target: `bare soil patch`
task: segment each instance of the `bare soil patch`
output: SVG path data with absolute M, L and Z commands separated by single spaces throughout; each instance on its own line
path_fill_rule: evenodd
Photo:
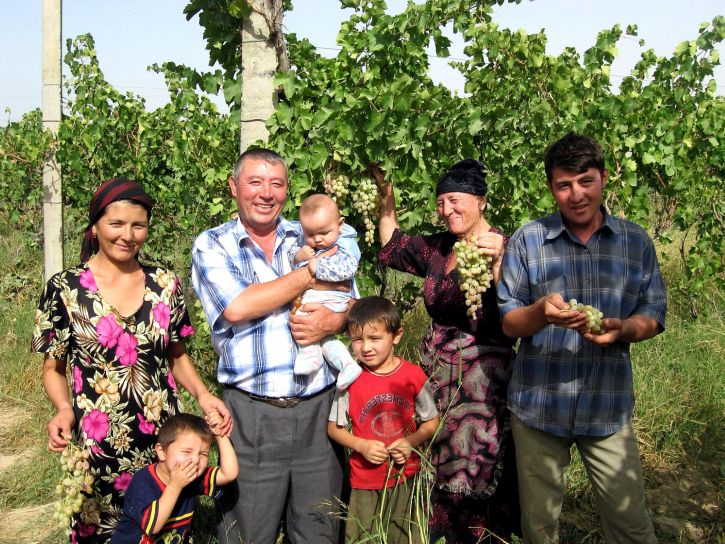
M 52 516 L 53 510 L 53 503 L 38 505 L 6 511 L 0 513 L 0 544 L 38 544 L 51 542 L 51 538 L 56 531 Z M 14 465 L 30 457 L 27 452 L 20 452 L 14 451 L 12 442 L 7 440 L 15 428 L 25 423 L 29 418 L 28 412 L 3 402 L 2 410 L 3 416 L 0 420 L 0 442 L 4 451 L 0 451 L 0 471 L 8 470 Z
M 0 525 L 3 529 L 0 535 L 0 544 L 17 544 L 21 543 L 32 544 L 48 543 L 55 531 L 55 523 L 52 517 L 53 509 L 53 503 L 43 505 L 27 507 L 13 510 L 0 514 Z

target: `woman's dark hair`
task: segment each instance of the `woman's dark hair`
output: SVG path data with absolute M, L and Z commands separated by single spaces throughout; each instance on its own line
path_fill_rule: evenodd
M 89 221 L 85 232 L 81 250 L 81 262 L 85 263 L 99 248 L 98 240 L 92 234 L 92 227 L 102 216 L 107 206 L 114 202 L 126 201 L 143 206 L 147 210 L 149 220 L 153 205 L 149 196 L 137 182 L 122 177 L 109 179 L 98 188 L 91 199 L 89 207 Z
M 488 172 L 485 165 L 481 162 L 471 158 L 467 158 L 453 165 L 439 180 L 436 187 L 436 196 L 447 193 L 455 192 L 471 194 L 477 196 L 485 197 L 487 193 L 487 185 L 486 180 Z
M 400 330 L 401 326 L 400 316 L 395 306 L 389 299 L 378 296 L 368 296 L 357 300 L 353 305 L 348 314 L 347 320 L 348 330 L 359 331 L 366 325 L 372 323 L 382 323 L 388 332 L 395 334 Z
M 176 440 L 179 435 L 186 432 L 190 432 L 196 435 L 206 443 L 211 444 L 214 439 L 214 435 L 209 426 L 204 419 L 196 415 L 185 413 L 180 413 L 170 417 L 162 424 L 158 434 L 157 441 L 160 446 L 165 450 Z
M 603 174 L 605 169 L 604 155 L 601 147 L 595 139 L 574 132 L 570 132 L 547 148 L 544 161 L 547 181 L 551 181 L 554 168 L 560 168 L 569 172 L 582 173 L 593 167 Z

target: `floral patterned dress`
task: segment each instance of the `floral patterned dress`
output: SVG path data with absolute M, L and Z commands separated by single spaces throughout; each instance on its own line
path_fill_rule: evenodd
M 458 269 L 447 270 L 457 238 L 447 231 L 427 236 L 409 236 L 396 229 L 390 241 L 382 249 L 378 257 L 381 263 L 394 269 L 424 278 L 422 295 L 432 323 L 421 345 L 421 366 L 427 373 L 442 420 L 431 449 L 431 461 L 436 473 L 431 501 L 433 508 L 429 523 L 432 542 L 444 537 L 447 544 L 481 542 L 490 531 L 505 537 L 518 530 L 518 503 L 514 456 L 506 404 L 508 383 L 514 354 L 513 341 L 503 334 L 494 285 L 484 292 L 475 320 L 468 317 L 464 294 L 458 286 Z
M 173 273 L 160 268 L 144 266 L 145 290 L 142 306 L 132 316 L 122 316 L 104 300 L 88 265 L 79 265 L 56 274 L 47 282 L 36 316 L 31 349 L 55 359 L 68 361 L 71 372 L 72 403 L 76 421 L 73 440 L 90 452 L 91 470 L 95 478 L 93 495 L 85 501 L 82 511 L 74 517 L 70 541 L 87 543 L 108 542 L 122 514 L 124 493 L 134 472 L 155 460 L 154 445 L 159 424 L 180 410 L 176 387 L 167 358 L 168 345 L 194 333 L 178 279 Z

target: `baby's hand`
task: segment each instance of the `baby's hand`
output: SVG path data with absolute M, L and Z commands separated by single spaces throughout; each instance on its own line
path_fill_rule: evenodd
M 303 245 L 298 251 L 295 256 L 295 262 L 308 261 L 315 256 L 315 251 L 312 247 L 308 245 Z
M 179 489 L 183 488 L 194 480 L 198 475 L 198 468 L 196 463 L 190 458 L 176 464 L 170 471 L 170 484 L 174 485 Z
M 410 456 L 412 451 L 412 445 L 404 436 L 390 444 L 388 451 L 396 464 L 405 464 Z

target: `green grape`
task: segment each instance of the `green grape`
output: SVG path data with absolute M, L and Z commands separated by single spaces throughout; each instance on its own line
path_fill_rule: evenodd
M 365 227 L 365 234 L 364 238 L 366 243 L 372 245 L 375 239 L 375 224 L 377 219 L 378 205 L 378 194 L 377 187 L 372 179 L 368 178 L 363 178 L 357 186 L 353 195 L 352 204 L 355 210 L 362 216 Z
M 467 313 L 471 318 L 476 319 L 476 313 L 482 307 L 481 296 L 490 286 L 493 278 L 491 268 L 491 257 L 487 255 L 473 243 L 463 240 L 458 240 L 453 247 L 456 257 L 456 265 L 459 275 L 459 285 L 464 294 L 467 307 Z
M 568 309 L 585 313 L 587 319 L 586 328 L 586 332 L 599 335 L 604 334 L 605 331 L 602 325 L 602 320 L 604 317 L 603 313 L 593 306 L 580 303 L 575 299 L 571 299 L 568 304 Z
M 86 496 L 91 494 L 95 478 L 90 469 L 90 464 L 88 460 L 90 456 L 88 450 L 81 448 L 70 441 L 61 453 L 60 462 L 63 473 L 60 481 L 56 487 L 56 493 L 59 497 L 55 504 L 53 517 L 57 520 L 60 526 L 66 529 L 69 534 L 73 515 L 81 512 Z
M 334 174 L 328 173 L 326 177 L 323 180 L 323 185 L 327 194 L 340 206 L 344 203 L 345 199 L 349 193 L 349 178 L 342 174 Z

